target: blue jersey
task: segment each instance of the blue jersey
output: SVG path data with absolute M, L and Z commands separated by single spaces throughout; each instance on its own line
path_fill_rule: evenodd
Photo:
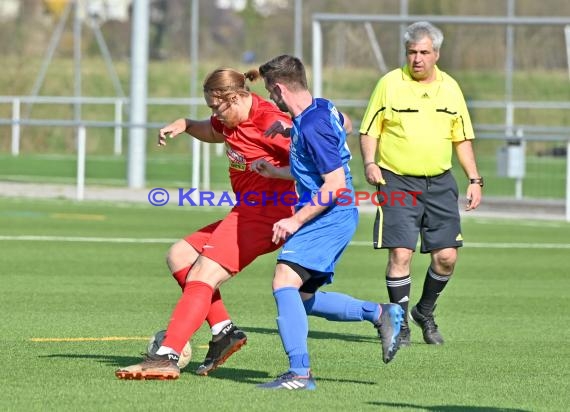
M 337 207 L 350 208 L 355 208 L 354 191 L 350 170 L 348 165 L 351 155 L 346 142 L 346 133 L 344 129 L 342 116 L 331 102 L 322 98 L 315 98 L 309 107 L 293 119 L 291 134 L 290 165 L 292 175 L 296 181 L 296 187 L 299 198 L 298 209 L 310 202 L 324 183 L 322 176 L 343 166 L 346 179 L 346 189 L 342 194 L 342 203 L 339 198 L 338 204 L 331 202 L 331 194 L 325 194 L 317 200 L 318 204 L 331 206 L 323 213 L 328 213 Z

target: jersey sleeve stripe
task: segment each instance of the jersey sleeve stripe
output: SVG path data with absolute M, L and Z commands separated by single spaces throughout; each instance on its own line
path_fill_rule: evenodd
M 380 113 L 386 109 L 386 107 L 383 107 L 376 111 L 376 112 L 372 118 L 367 128 L 366 129 L 366 135 L 369 132 L 375 120 Z

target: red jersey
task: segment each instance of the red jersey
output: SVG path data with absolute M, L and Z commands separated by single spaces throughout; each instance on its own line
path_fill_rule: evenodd
M 232 189 L 236 195 L 236 199 L 240 204 L 257 208 L 256 213 L 260 213 L 259 207 L 263 207 L 264 211 L 262 214 L 280 215 L 284 212 L 283 208 L 290 209 L 295 202 L 292 198 L 295 192 L 294 180 L 267 178 L 251 170 L 251 163 L 256 160 L 262 158 L 279 167 L 289 166 L 289 155 L 290 139 L 279 135 L 272 137 L 264 137 L 264 132 L 277 120 L 284 121 L 291 125 L 291 119 L 289 115 L 282 112 L 273 104 L 252 93 L 252 105 L 248 119 L 232 129 L 226 127 L 216 118 L 212 116 L 210 119 L 213 129 L 225 136 L 226 153 L 229 160 L 229 172 Z M 254 207 L 253 203 L 258 203 Z

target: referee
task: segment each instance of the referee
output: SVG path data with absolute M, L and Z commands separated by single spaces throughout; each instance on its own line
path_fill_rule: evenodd
M 461 89 L 455 80 L 436 66 L 444 36 L 438 28 L 427 22 L 416 22 L 407 28 L 405 35 L 406 65 L 388 73 L 379 80 L 371 96 L 361 124 L 360 143 L 366 180 L 395 201 L 384 202 L 378 207 L 373 235 L 375 248 L 389 250 L 386 272 L 386 281 L 390 302 L 399 304 L 407 314 L 411 285 L 410 265 L 419 235 L 421 239 L 420 253 L 431 253 L 431 263 L 427 270 L 421 297 L 418 302 L 409 312 L 410 319 L 422 328 L 424 342 L 431 344 L 443 344 L 444 340 L 434 320 L 435 302 L 446 286 L 453 272 L 457 257 L 457 248 L 462 246 L 462 239 L 458 201 L 458 186 L 450 171 L 453 148 L 467 178 L 466 211 L 474 209 L 480 204 L 483 180 L 477 169 L 472 143 L 474 132 Z M 411 344 L 407 316 L 400 335 L 402 346 Z M 420 192 L 412 196 L 404 196 L 410 192 Z

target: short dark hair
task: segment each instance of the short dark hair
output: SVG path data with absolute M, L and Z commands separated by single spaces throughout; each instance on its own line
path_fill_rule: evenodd
M 280 55 L 267 62 L 259 67 L 259 72 L 268 84 L 282 83 L 286 85 L 292 90 L 296 90 L 300 89 L 307 90 L 308 86 L 306 74 L 304 66 L 299 58 L 289 55 Z

